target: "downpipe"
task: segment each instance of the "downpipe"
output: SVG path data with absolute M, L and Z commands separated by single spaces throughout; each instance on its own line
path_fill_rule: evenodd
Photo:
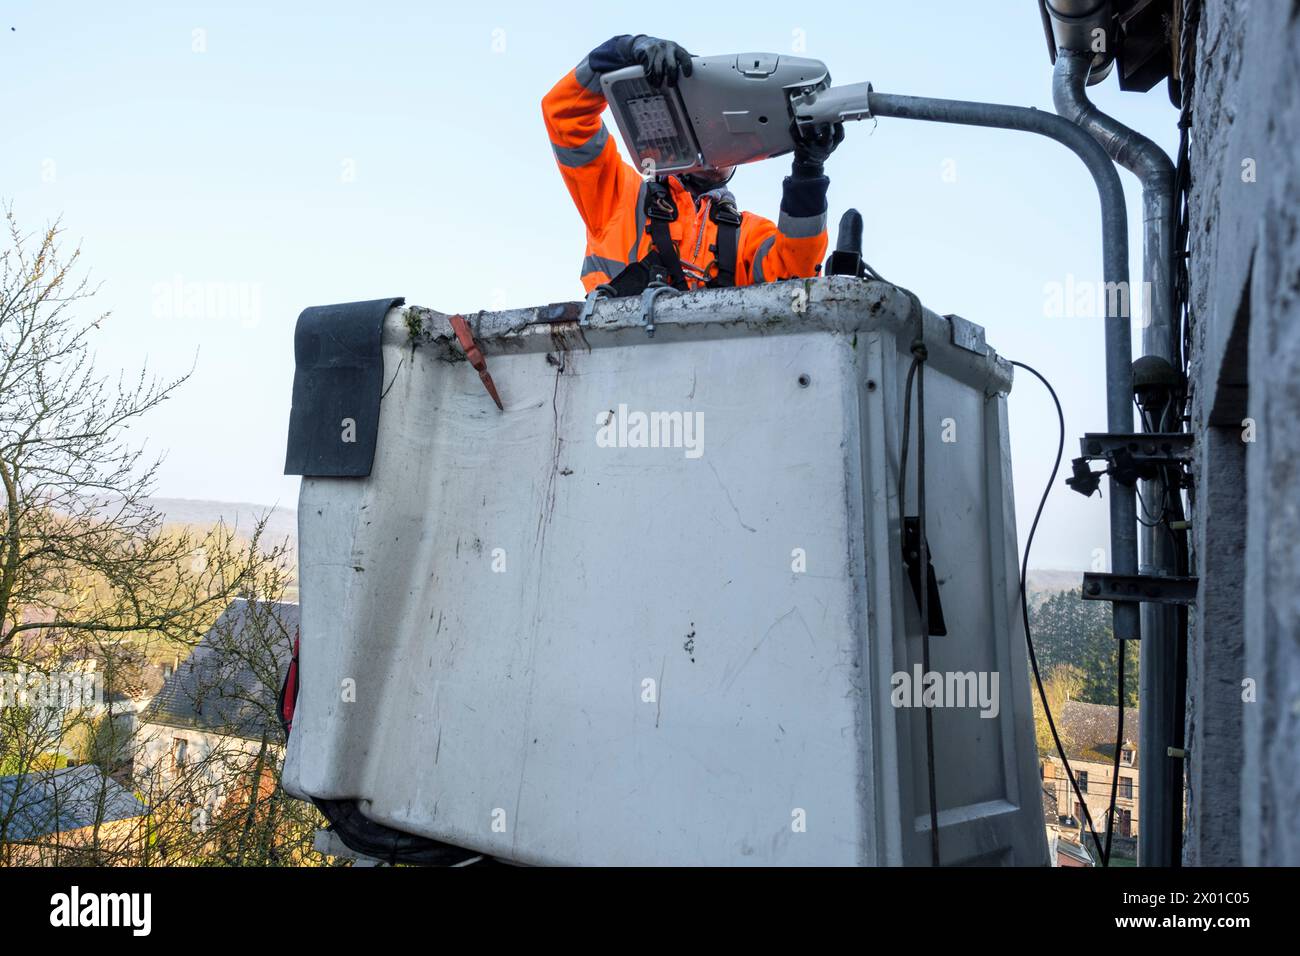
M 1085 90 L 1090 64 L 1090 55 L 1061 49 L 1053 80 L 1053 100 L 1058 114 L 1081 127 L 1100 144 L 1114 161 L 1135 175 L 1142 186 L 1144 223 L 1143 250 L 1144 295 L 1150 295 L 1142 337 L 1144 354 L 1162 357 L 1177 369 L 1180 361 L 1179 349 L 1173 327 L 1173 267 L 1172 246 L 1176 224 L 1174 196 L 1174 167 L 1164 151 L 1147 137 L 1100 111 L 1088 98 Z M 1168 428 L 1174 425 L 1172 411 L 1158 427 Z
M 1114 161 L 1138 177 L 1143 193 L 1143 293 L 1145 302 L 1142 353 L 1164 359 L 1174 370 L 1181 367 L 1181 345 L 1174 324 L 1172 247 L 1176 230 L 1173 164 L 1156 143 L 1099 110 L 1088 98 L 1085 90 L 1093 54 L 1060 49 L 1053 81 L 1053 99 L 1057 112 L 1090 134 Z M 1169 747 L 1181 748 L 1183 736 L 1177 703 L 1185 693 L 1178 676 L 1179 611 L 1159 604 L 1143 604 L 1141 609 L 1142 635 L 1139 688 L 1140 710 L 1139 749 L 1144 765 L 1139 796 L 1138 864 L 1146 866 L 1177 866 L 1181 861 L 1182 798 L 1183 765 L 1179 759 L 1167 756 Z M 1143 527 L 1141 537 L 1142 574 L 1177 575 L 1178 558 L 1170 534 L 1162 527 Z M 1159 513 L 1164 504 L 1159 481 L 1144 481 L 1141 494 L 1148 517 Z M 1155 431 L 1181 431 L 1181 404 L 1171 397 L 1161 420 L 1153 423 Z
M 1103 277 L 1109 288 L 1129 289 L 1127 213 L 1120 177 L 1105 150 L 1079 126 L 1056 114 L 1026 107 L 889 94 L 874 91 L 867 83 L 835 89 L 819 98 L 815 108 L 800 116 L 800 121 L 887 117 L 1030 132 L 1055 140 L 1074 152 L 1090 171 L 1098 191 L 1102 220 Z M 1104 325 L 1106 377 L 1107 430 L 1127 433 L 1133 431 L 1133 382 L 1130 319 L 1122 296 L 1108 297 Z M 1112 571 L 1129 576 L 1138 572 L 1136 491 L 1110 478 L 1109 510 Z M 1138 604 L 1116 603 L 1112 605 L 1114 636 L 1120 640 L 1138 640 L 1142 631 Z M 1057 72 L 1068 70 L 1073 60 L 1058 57 Z M 870 109 L 852 107 L 865 99 Z

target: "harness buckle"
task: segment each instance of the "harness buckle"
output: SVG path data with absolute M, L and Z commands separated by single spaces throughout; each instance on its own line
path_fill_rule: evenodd
M 716 224 L 739 227 L 742 222 L 742 215 L 733 201 L 722 199 L 711 204 L 709 216 Z
M 649 184 L 646 192 L 645 213 L 648 218 L 663 222 L 675 222 L 678 217 L 678 210 L 669 189 L 661 183 L 656 181 Z

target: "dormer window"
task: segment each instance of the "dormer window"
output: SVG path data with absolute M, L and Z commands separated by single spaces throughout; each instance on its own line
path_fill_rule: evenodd
M 1121 749 L 1121 763 L 1126 766 L 1133 766 L 1135 758 L 1135 748 L 1130 744 L 1126 742 Z

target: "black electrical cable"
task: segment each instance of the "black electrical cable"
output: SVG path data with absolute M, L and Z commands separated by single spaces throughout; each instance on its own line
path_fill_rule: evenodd
M 1042 513 L 1058 474 L 1064 450 L 1065 428 L 1063 410 L 1054 388 L 1042 374 L 1027 364 L 1012 360 L 1012 365 L 1030 372 L 1046 387 L 1054 403 L 1058 418 L 1059 430 L 1058 446 L 1052 471 L 1039 502 L 1027 539 L 1020 571 L 1020 601 L 1030 663 L 1049 728 L 1066 774 L 1083 812 L 1085 821 L 1099 856 L 1105 866 L 1108 858 L 1091 818 L 1088 806 L 1071 767 L 1050 709 L 1033 643 L 1026 591 L 1027 569 L 1032 545 Z
M 908 372 L 905 384 L 905 398 L 903 412 L 903 419 L 898 488 L 898 496 L 900 515 L 902 515 L 906 491 L 906 467 L 909 448 L 912 388 L 918 362 L 913 360 Z
M 919 543 L 917 561 L 919 567 L 922 650 L 922 674 L 930 674 L 930 632 L 928 572 L 929 558 L 925 527 L 926 509 L 925 496 L 924 401 L 924 363 L 928 356 L 923 340 L 919 337 L 912 345 L 913 360 L 906 377 L 898 495 L 901 536 L 906 486 L 906 468 L 910 437 L 912 382 L 917 382 L 918 408 L 918 462 L 917 485 Z M 933 707 L 925 705 L 927 780 L 930 826 L 931 861 L 936 868 L 941 864 L 933 726 Z M 918 298 L 908 293 L 912 297 L 918 316 L 922 315 Z
M 917 446 L 918 474 L 917 489 L 918 513 L 918 575 L 920 582 L 920 599 L 923 675 L 931 673 L 928 569 L 929 565 L 928 543 L 926 539 L 925 441 L 924 387 L 926 352 L 925 344 L 919 340 L 913 344 L 914 365 L 917 369 Z M 928 795 L 930 813 L 932 866 L 938 867 L 940 863 L 936 777 L 934 753 L 933 707 L 926 706 L 925 711 L 925 724 L 927 755 Z
M 1117 677 L 1118 699 L 1117 734 L 1113 759 L 1111 791 L 1107 813 L 1105 853 L 1103 863 L 1108 867 L 1110 863 L 1111 848 L 1118 787 L 1120 756 L 1124 735 L 1125 671 L 1126 645 L 1122 639 L 1118 644 Z

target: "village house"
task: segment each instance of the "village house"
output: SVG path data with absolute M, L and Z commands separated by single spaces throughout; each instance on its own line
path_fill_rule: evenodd
M 231 797 L 227 786 L 261 759 L 269 766 L 283 748 L 276 701 L 281 682 L 287 669 L 298 624 L 298 604 L 236 599 L 168 678 L 150 705 L 139 715 L 136 774 L 142 788 L 156 800 L 189 808 L 196 826 L 203 826 Z
M 147 832 L 148 808 L 132 791 L 90 764 L 0 777 L 0 864 L 37 866 L 130 864 L 136 861 Z
M 1094 827 L 1103 835 L 1113 779 L 1118 707 L 1075 701 L 1067 701 L 1056 718 L 1062 741 Z M 1112 855 L 1133 856 L 1138 830 L 1139 756 L 1137 746 L 1139 712 L 1137 708 L 1125 708 L 1124 736 L 1120 749 Z M 1049 841 L 1059 837 L 1064 843 L 1078 842 L 1079 833 L 1087 834 L 1083 807 L 1069 782 L 1059 757 L 1052 752 L 1043 755 L 1042 773 Z M 1092 847 L 1089 837 L 1081 842 L 1091 851 Z M 1089 865 L 1080 861 L 1061 865 Z

